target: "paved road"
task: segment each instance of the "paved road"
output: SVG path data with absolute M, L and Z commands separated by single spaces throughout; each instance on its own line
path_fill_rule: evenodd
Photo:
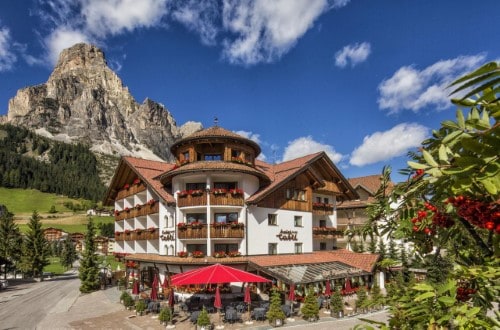
M 12 280 L 8 289 L 0 292 L 0 329 L 34 329 L 49 315 L 55 313 L 60 313 L 68 310 L 79 296 L 79 287 L 80 283 L 76 271 L 71 271 L 62 276 L 40 282 L 33 282 Z

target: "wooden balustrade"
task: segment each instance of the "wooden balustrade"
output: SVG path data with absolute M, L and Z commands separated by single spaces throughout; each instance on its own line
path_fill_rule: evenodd
M 137 185 L 132 185 L 127 189 L 123 189 L 118 192 L 117 195 L 116 199 L 119 200 L 127 197 L 141 192 L 145 190 L 146 190 L 146 185 L 143 183 L 141 183 Z
M 115 232 L 115 240 L 123 241 L 142 240 L 154 240 L 159 239 L 159 229 L 157 228 L 156 227 L 154 231 L 153 231 L 149 229 L 143 229 L 139 231 L 132 230 L 128 233 L 124 232 Z
M 213 225 L 213 223 L 210 227 L 210 238 L 244 238 L 244 228 L 242 224 L 235 225 L 227 224 L 219 224 Z M 207 231 L 207 225 L 201 225 L 201 227 L 193 227 L 189 225 L 185 225 L 185 227 L 179 228 L 177 230 L 179 239 L 204 239 L 208 238 Z
M 138 207 L 128 208 L 125 209 L 116 213 L 115 216 L 115 221 L 137 217 L 144 216 L 151 214 L 154 214 L 159 212 L 159 204 L 160 203 L 156 202 L 153 204 L 149 204 L 147 203 Z
M 210 192 L 210 205 L 244 206 L 244 199 L 242 194 L 221 193 L 217 193 Z M 187 194 L 179 195 L 177 202 L 179 207 L 200 206 L 207 205 L 207 192 L 203 192 L 202 194 L 191 195 Z

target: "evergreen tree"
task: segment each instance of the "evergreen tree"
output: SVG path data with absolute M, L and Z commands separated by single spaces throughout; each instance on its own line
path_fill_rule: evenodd
M 330 300 L 330 308 L 332 313 L 334 313 L 334 315 L 338 315 L 339 312 L 343 312 L 343 300 L 339 289 L 336 289 L 333 293 Z
M 365 286 L 360 286 L 357 292 L 356 308 L 360 309 L 364 309 L 366 307 L 367 299 L 367 294 Z
M 393 238 L 391 237 L 389 241 L 388 252 L 388 257 L 393 260 L 398 260 L 399 258 L 397 245 Z
M 369 244 L 368 251 L 373 254 L 377 253 L 377 241 L 373 235 L 371 235 L 371 238 Z
M 61 263 L 64 267 L 69 268 L 73 266 L 73 262 L 77 260 L 77 255 L 75 247 L 71 239 L 67 238 L 68 239 L 64 240 L 63 249 L 61 255 Z
M 358 246 L 358 252 L 361 253 L 365 252 L 365 250 L 364 239 L 361 239 Z
M 359 246 L 357 241 L 354 237 L 351 241 L 351 245 L 350 243 L 351 249 L 352 251 L 358 253 L 356 252 L 360 252 L 359 250 Z
M 380 238 L 378 246 L 377 252 L 380 256 L 380 260 L 384 260 L 387 256 L 387 252 L 385 243 L 384 242 L 383 238 Z
M 371 302 L 372 306 L 377 307 L 378 307 L 384 304 L 384 298 L 381 291 L 380 287 L 379 287 L 377 282 L 375 281 L 370 293 Z
M 197 326 L 200 327 L 207 327 L 211 325 L 211 322 L 207 311 L 204 305 L 202 309 L 202 310 L 198 317 L 197 322 Z
M 274 288 L 271 294 L 269 310 L 267 311 L 266 316 L 270 323 L 276 322 L 274 321 L 278 319 L 280 320 L 284 320 L 286 316 L 285 315 L 281 308 L 281 299 L 280 294 L 276 288 Z
M 44 267 L 49 264 L 48 258 L 50 254 L 50 249 L 49 244 L 44 235 L 42 229 L 41 218 L 37 212 L 38 211 L 33 211 L 33 213 L 28 224 L 28 231 L 25 237 L 23 247 L 22 266 L 23 270 L 35 277 L 40 277 L 43 281 L 43 277 L 42 275 Z
M 22 237 L 18 227 L 13 219 L 13 214 L 8 211 L 7 207 L 0 205 L 0 264 L 4 264 L 4 278 L 6 278 L 8 272 L 15 269 L 21 258 Z
M 312 286 L 309 286 L 307 294 L 304 300 L 304 304 L 301 310 L 304 319 L 308 320 L 312 318 L 313 319 L 317 320 L 319 317 L 319 308 L 318 304 L 314 290 Z
M 89 219 L 87 226 L 87 232 L 85 236 L 84 246 L 84 250 L 79 270 L 79 277 L 81 281 L 80 291 L 83 293 L 88 293 L 96 290 L 100 287 L 99 268 L 99 261 L 98 257 L 96 253 L 95 234 L 95 230 L 93 220 Z

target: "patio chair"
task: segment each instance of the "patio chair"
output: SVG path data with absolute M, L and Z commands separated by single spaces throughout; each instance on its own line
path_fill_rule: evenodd
M 190 316 L 190 321 L 194 324 L 198 323 L 197 322 L 198 316 L 199 318 L 200 311 L 193 311 Z
M 260 321 L 266 320 L 266 310 L 263 308 L 255 308 L 252 312 L 252 316 L 255 320 Z
M 291 316 L 291 307 L 288 305 L 285 304 L 281 306 L 281 309 L 287 318 Z

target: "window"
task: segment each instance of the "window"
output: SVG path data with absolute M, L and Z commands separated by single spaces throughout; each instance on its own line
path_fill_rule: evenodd
M 319 249 L 322 250 L 326 250 L 327 246 L 325 242 L 320 242 L 320 246 Z
M 214 182 L 214 189 L 227 189 L 225 190 L 236 189 L 237 187 L 237 183 L 235 182 Z
M 322 219 L 324 220 L 319 220 L 319 227 L 324 228 L 326 227 L 326 220 Z
M 231 157 L 234 158 L 239 158 L 243 156 L 242 153 L 242 151 L 238 150 L 232 150 L 231 153 Z
M 302 216 L 294 216 L 294 226 L 297 227 L 302 227 Z
M 277 243 L 269 243 L 268 246 L 268 254 L 271 255 L 276 255 L 278 251 L 277 250 Z
M 291 188 L 288 188 L 286 191 L 286 198 L 289 199 L 302 201 L 306 201 L 306 194 L 304 190 L 295 189 Z
M 182 154 L 183 156 L 183 161 L 189 161 L 190 157 L 189 156 L 189 151 L 187 151 Z
M 227 223 L 238 222 L 238 213 L 236 212 L 232 213 L 215 213 L 215 223 Z
M 238 248 L 239 250 L 238 244 L 214 244 L 214 251 L 216 252 L 220 252 L 222 251 L 226 253 L 227 255 L 229 252 L 238 251 Z
M 221 154 L 205 154 L 204 156 L 204 160 L 207 161 L 218 161 L 222 160 L 222 158 Z
M 268 214 L 268 225 L 276 226 L 278 225 L 277 220 L 277 215 L 275 214 Z
M 207 246 L 204 244 L 187 244 L 186 248 L 187 252 L 191 253 L 195 251 L 200 251 L 204 253 L 206 255 L 207 250 Z
M 205 224 L 206 224 L 206 214 L 204 213 L 191 213 L 186 215 L 186 223 L 189 224 L 193 223 L 194 222 L 199 222 Z
M 295 243 L 294 248 L 295 246 L 295 253 L 297 254 L 302 253 L 302 243 Z
M 324 205 L 325 204 L 329 204 L 329 198 L 325 197 L 323 200 Z
M 316 201 L 317 203 L 321 203 L 321 197 L 316 197 Z
M 206 184 L 202 182 L 198 182 L 194 183 L 186 183 L 186 190 L 205 190 Z

